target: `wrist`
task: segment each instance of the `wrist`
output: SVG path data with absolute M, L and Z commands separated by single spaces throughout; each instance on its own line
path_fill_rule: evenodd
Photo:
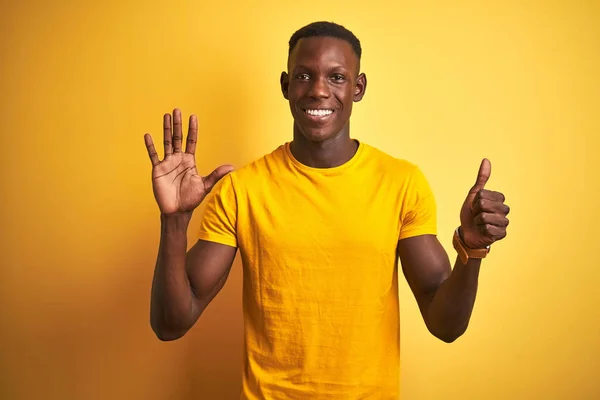
M 161 213 L 160 217 L 161 221 L 161 225 L 164 231 L 169 232 L 174 232 L 181 231 L 186 232 L 192 216 L 192 212 L 176 212 L 178 213 L 166 214 Z
M 461 225 L 457 229 L 458 237 L 465 248 L 469 250 L 489 250 L 491 246 L 487 246 L 483 247 L 475 245 L 475 246 L 470 245 L 465 239 L 464 233 Z
M 457 231 L 459 238 L 463 244 L 467 247 L 466 244 L 462 228 L 462 226 L 459 226 L 457 229 Z
M 469 261 L 473 259 L 480 260 L 486 257 L 490 250 L 490 246 L 486 246 L 485 248 L 470 247 L 466 244 L 461 227 L 459 226 L 455 231 L 453 238 L 453 246 L 457 252 L 459 257 L 464 265 Z

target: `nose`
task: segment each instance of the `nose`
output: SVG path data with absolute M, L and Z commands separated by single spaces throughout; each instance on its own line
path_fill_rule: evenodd
M 331 94 L 329 85 L 328 84 L 326 78 L 322 77 L 316 77 L 312 82 L 309 92 L 309 96 L 316 99 L 321 98 L 329 98 Z

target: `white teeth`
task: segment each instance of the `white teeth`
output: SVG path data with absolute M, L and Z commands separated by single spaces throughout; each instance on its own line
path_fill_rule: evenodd
M 333 112 L 333 110 L 315 109 L 308 109 L 304 111 L 311 116 L 327 116 L 332 114 Z

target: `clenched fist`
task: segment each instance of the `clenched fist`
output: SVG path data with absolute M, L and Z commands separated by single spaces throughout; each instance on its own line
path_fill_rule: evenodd
M 493 243 L 504 238 L 507 234 L 506 230 L 509 223 L 507 216 L 510 210 L 505 203 L 505 197 L 502 193 L 485 189 L 485 186 L 491 174 L 491 162 L 484 158 L 480 166 L 476 182 L 469 192 L 461 210 L 460 217 L 461 225 L 460 230 L 462 239 L 466 246 L 472 249 L 481 249 L 491 245 Z

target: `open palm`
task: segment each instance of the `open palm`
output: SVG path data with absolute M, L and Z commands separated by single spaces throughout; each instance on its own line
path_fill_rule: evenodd
M 220 179 L 234 168 L 228 165 L 220 166 L 207 176 L 203 177 L 198 175 L 195 160 L 195 153 L 198 129 L 198 123 L 195 115 L 190 116 L 185 152 L 182 149 L 182 119 L 180 110 L 174 109 L 173 116 L 165 114 L 163 120 L 164 144 L 164 157 L 161 162 L 158 157 L 151 135 L 145 133 L 144 140 L 153 167 L 152 172 L 153 191 L 161 213 L 166 215 L 180 212 L 184 213 L 193 211 L 202 201 Z

